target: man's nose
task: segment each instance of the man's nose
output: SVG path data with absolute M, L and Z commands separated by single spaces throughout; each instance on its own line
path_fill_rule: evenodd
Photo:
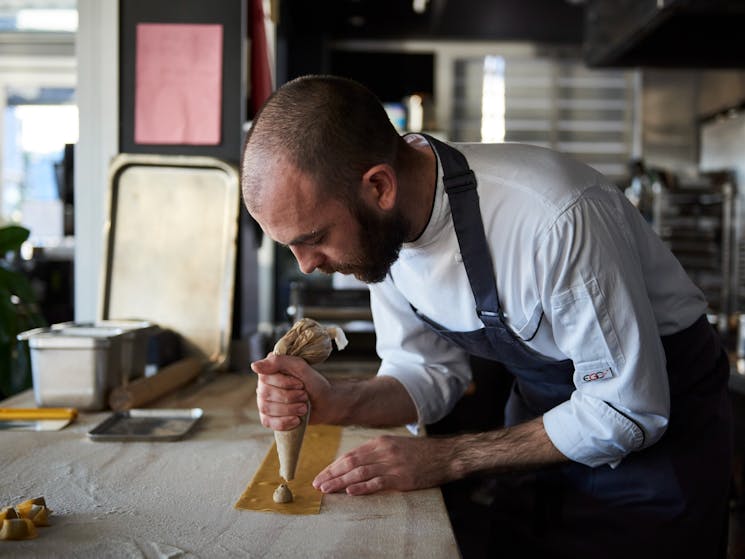
M 302 272 L 306 274 L 310 274 L 323 263 L 324 259 L 323 255 L 317 251 L 309 247 L 290 247 L 297 261 Z

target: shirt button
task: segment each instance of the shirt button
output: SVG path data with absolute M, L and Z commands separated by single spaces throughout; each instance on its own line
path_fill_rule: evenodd
M 460 252 L 456 252 L 454 256 L 456 262 L 461 263 L 463 262 L 462 256 Z

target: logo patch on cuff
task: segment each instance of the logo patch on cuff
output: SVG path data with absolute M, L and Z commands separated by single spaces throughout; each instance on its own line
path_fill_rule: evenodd
M 605 379 L 610 378 L 613 376 L 611 368 L 607 368 L 605 369 L 588 373 L 582 376 L 582 380 L 585 382 L 591 382 Z

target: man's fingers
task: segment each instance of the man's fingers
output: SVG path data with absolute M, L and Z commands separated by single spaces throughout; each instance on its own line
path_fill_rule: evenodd
M 293 377 L 283 374 L 260 374 L 256 390 L 258 408 L 262 425 L 275 430 L 288 430 L 300 425 L 300 417 L 308 413 L 308 395 L 302 388 L 302 383 Z
M 334 461 L 317 475 L 312 484 L 316 489 L 323 490 L 322 487 L 329 482 L 338 478 L 353 469 L 355 465 L 355 460 L 354 450 L 342 456 Z
M 296 427 L 300 422 L 299 416 L 304 415 L 309 411 L 307 393 L 303 390 L 282 390 L 270 385 L 260 383 L 257 389 L 257 406 L 259 410 L 262 425 L 277 430 L 287 430 Z
M 251 362 L 251 369 L 256 373 L 262 375 L 268 375 L 277 374 L 281 372 L 267 359 Z
M 266 415 L 260 414 L 261 423 L 263 426 L 276 431 L 284 431 L 292 429 L 300 425 L 301 421 L 301 417 L 293 416 L 271 417 Z
M 362 494 L 368 492 L 378 491 L 385 488 L 384 477 L 385 469 L 384 465 L 376 463 L 357 467 L 338 476 L 326 478 L 321 481 L 316 478 L 313 483 L 314 487 L 325 493 L 333 493 L 346 490 L 350 494 Z M 351 493 L 350 488 L 355 488 Z
M 386 484 L 386 477 L 378 476 L 364 482 L 353 484 L 346 488 L 346 493 L 350 495 L 365 495 L 375 493 L 387 489 Z
M 254 372 L 261 375 L 272 376 L 281 373 L 302 383 L 303 378 L 307 376 L 309 367 L 303 359 L 298 357 L 285 355 L 277 355 L 270 353 L 266 358 L 252 363 L 251 367 Z
M 292 376 L 281 373 L 277 373 L 275 374 L 258 374 L 259 380 L 259 385 L 267 385 L 286 390 L 299 390 L 304 388 L 302 381 Z
M 371 446 L 369 442 L 360 447 L 340 457 L 320 473 L 313 481 L 313 486 L 325 493 L 331 493 L 344 490 L 350 486 L 371 480 L 384 474 L 387 468 L 376 451 Z
M 266 416 L 273 417 L 298 416 L 302 416 L 306 414 L 308 410 L 308 406 L 307 403 L 284 404 L 267 401 L 259 400 L 257 404 L 260 413 Z
M 436 486 L 445 480 L 442 470 L 437 461 L 437 449 L 442 447 L 437 440 L 385 435 L 376 438 L 345 454 L 333 462 L 317 475 L 313 482 L 315 488 L 325 493 L 345 491 L 351 495 L 361 495 L 386 490 L 398 490 L 405 491 Z
M 285 388 L 263 382 L 257 384 L 256 392 L 258 400 L 271 401 L 271 402 L 287 404 L 304 402 L 308 402 L 308 396 L 305 390 L 299 389 L 286 389 Z
M 327 420 L 331 412 L 323 410 L 334 410 L 329 401 L 330 383 L 301 358 L 294 356 L 270 354 L 264 359 L 255 362 L 250 365 L 258 377 L 257 390 L 257 403 L 262 424 L 275 430 L 287 430 L 298 425 L 299 421 L 296 416 L 304 416 L 312 405 L 315 411 L 310 418 L 310 422 L 321 423 Z

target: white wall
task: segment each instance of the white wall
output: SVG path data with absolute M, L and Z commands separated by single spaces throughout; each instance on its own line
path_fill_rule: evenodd
M 79 24 L 76 45 L 78 75 L 77 88 L 80 133 L 75 155 L 75 319 L 81 321 L 93 320 L 98 317 L 102 250 L 109 162 L 118 151 L 118 0 L 78 0 Z

